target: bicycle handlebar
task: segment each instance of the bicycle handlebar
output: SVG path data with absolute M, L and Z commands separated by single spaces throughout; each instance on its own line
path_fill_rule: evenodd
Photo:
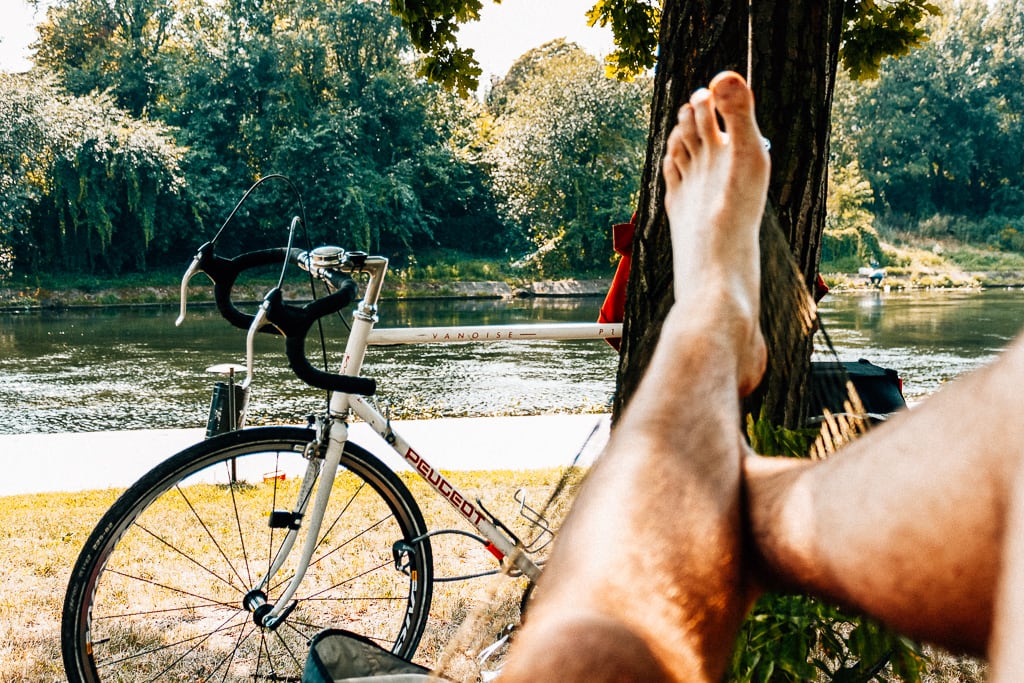
M 267 320 L 285 335 L 286 354 L 290 367 L 299 379 L 315 387 L 327 390 L 368 396 L 375 393 L 376 385 L 375 379 L 327 372 L 316 368 L 310 363 L 305 354 L 305 339 L 312 324 L 321 318 L 342 310 L 354 299 L 358 291 L 357 283 L 349 277 L 345 277 L 345 282 L 338 291 L 300 307 L 284 303 L 281 289 L 275 288 L 268 293 L 264 303 Z
M 317 267 L 316 274 L 330 282 L 337 291 L 302 306 L 286 304 L 279 286 L 272 289 L 264 298 L 262 319 L 268 324 L 261 324 L 256 331 L 283 335 L 289 365 L 298 378 L 316 388 L 368 396 L 376 392 L 376 381 L 369 378 L 332 373 L 315 368 L 305 355 L 305 340 L 311 326 L 322 317 L 341 311 L 357 296 L 359 290 L 356 282 L 346 274 Z M 248 252 L 231 259 L 216 256 L 213 252 L 213 243 L 206 243 L 200 247 L 182 284 L 182 313 L 178 320 L 178 325 L 184 319 L 185 295 L 188 280 L 198 272 L 204 272 L 214 284 L 214 297 L 218 311 L 230 324 L 248 331 L 258 317 L 239 311 L 231 299 L 231 292 L 238 275 L 243 271 L 253 267 L 282 264 L 286 260 L 299 264 L 305 252 L 298 249 L 279 248 Z

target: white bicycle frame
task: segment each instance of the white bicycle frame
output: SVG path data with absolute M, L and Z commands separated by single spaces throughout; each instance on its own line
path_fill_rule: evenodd
M 539 577 L 540 568 L 517 542 L 495 524 L 476 503 L 464 494 L 408 442 L 392 429 L 390 421 L 361 396 L 334 391 L 330 397 L 328 445 L 320 469 L 320 477 L 309 514 L 302 509 L 295 510 L 302 515 L 305 538 L 295 573 L 267 616 L 265 623 L 271 626 L 290 608 L 289 603 L 300 585 L 318 543 L 318 536 L 348 435 L 347 419 L 351 412 L 364 421 L 394 449 L 431 488 L 450 503 L 452 507 L 488 541 L 487 549 L 502 563 L 519 571 L 533 582 Z M 339 374 L 354 376 L 359 375 L 367 347 L 372 345 L 598 339 L 619 338 L 623 325 L 615 323 L 563 323 L 374 329 L 377 320 L 377 306 L 388 263 L 385 257 L 369 256 L 359 271 L 369 275 L 362 300 L 357 306 Z M 279 553 L 260 585 L 265 586 L 281 567 L 294 546 L 299 529 L 290 529 Z M 253 341 L 256 331 L 266 323 L 266 304 L 251 325 L 247 342 L 247 374 L 245 387 L 251 382 L 253 371 Z M 306 481 L 314 481 L 317 465 L 315 459 L 311 459 L 299 501 L 308 500 Z

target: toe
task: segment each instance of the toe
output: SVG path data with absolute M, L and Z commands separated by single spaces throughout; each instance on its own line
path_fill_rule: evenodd
M 666 153 L 663 159 L 663 173 L 667 182 L 675 184 L 680 183 L 684 174 L 683 170 L 690 160 L 690 156 L 684 136 L 682 125 L 678 125 L 671 131 L 666 147 Z M 684 116 L 681 111 L 680 117 Z
M 678 116 L 678 123 L 675 129 L 679 134 L 682 142 L 688 154 L 688 159 L 698 154 L 701 146 L 700 136 L 698 130 L 697 113 L 694 107 L 689 103 L 680 108 Z
M 721 115 L 730 138 L 740 145 L 753 144 L 763 148 L 763 141 L 755 119 L 753 94 L 742 77 L 734 72 L 723 72 L 714 78 L 710 86 L 716 111 Z
M 710 143 L 719 142 L 720 131 L 717 120 L 711 91 L 702 87 L 691 96 L 690 103 L 694 113 L 695 133 L 701 143 Z

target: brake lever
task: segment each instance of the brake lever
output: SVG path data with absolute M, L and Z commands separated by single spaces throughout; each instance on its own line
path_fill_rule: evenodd
M 180 293 L 180 306 L 179 315 L 175 322 L 175 327 L 180 327 L 185 320 L 187 309 L 187 291 L 190 280 L 197 274 L 203 270 L 200 267 L 200 257 L 197 255 L 194 259 L 182 278 Z
M 267 312 L 268 304 L 265 300 L 256 313 L 253 320 L 247 332 L 246 343 L 246 376 L 242 383 L 243 389 L 247 389 L 252 381 L 254 374 L 254 340 L 258 331 L 267 320 Z
M 273 327 L 278 330 L 281 335 L 285 336 L 284 332 L 281 328 L 269 321 L 268 312 L 271 304 L 270 301 L 271 293 L 268 293 L 263 302 L 255 314 L 247 332 L 246 343 L 246 376 L 241 385 L 244 390 L 248 388 L 254 376 L 254 341 L 257 334 L 265 324 L 269 324 Z

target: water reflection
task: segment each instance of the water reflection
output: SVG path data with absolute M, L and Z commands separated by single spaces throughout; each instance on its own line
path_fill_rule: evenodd
M 244 361 L 244 332 L 230 327 L 211 309 L 196 308 L 182 328 L 173 327 L 176 310 L 167 308 L 0 314 L 0 433 L 87 431 L 204 426 L 213 377 L 203 371 L 212 364 Z M 585 410 L 606 404 L 613 390 L 617 357 L 603 341 L 391 346 L 369 350 L 364 373 L 379 378 L 379 400 L 386 400 L 394 417 L 441 415 L 533 414 L 555 410 Z M 829 296 L 822 305 L 822 317 L 842 359 L 865 358 L 900 371 L 910 400 L 922 397 L 950 379 L 988 361 L 1016 335 L 1024 320 L 1024 291 L 880 293 Z M 387 326 L 494 324 L 537 321 L 594 321 L 601 301 L 595 298 L 505 301 L 439 301 L 383 302 L 380 313 Z M 280 339 L 260 337 L 250 416 L 256 420 L 298 420 L 322 407 L 323 395 L 297 381 L 284 366 Z M 347 331 L 343 321 L 332 320 L 326 329 L 330 362 L 336 367 Z
M 904 379 L 908 399 L 920 399 L 951 379 L 988 362 L 1016 336 L 1024 323 L 1024 290 L 988 290 L 983 291 L 927 291 L 828 296 L 820 307 L 826 327 L 843 359 L 868 358 L 878 364 L 897 369 Z
M 8 314 L 0 314 L 0 433 L 87 431 L 205 426 L 210 390 L 215 379 L 203 370 L 216 363 L 244 361 L 245 332 L 229 327 L 212 309 L 192 309 L 184 327 L 174 328 L 175 309 L 149 308 Z M 379 378 L 378 400 L 387 402 L 395 418 L 440 415 L 534 414 L 554 410 L 585 411 L 606 405 L 613 388 L 617 356 L 603 341 L 391 347 L 374 348 L 368 351 L 364 374 Z M 585 299 L 572 301 L 452 301 L 384 302 L 379 313 L 388 326 L 594 320 L 601 300 Z M 324 395 L 297 381 L 284 364 L 282 340 L 262 335 L 257 342 L 256 374 L 249 412 L 251 421 L 299 421 L 322 407 Z M 328 320 L 325 330 L 329 361 L 337 368 L 348 330 L 343 319 Z M 313 358 L 315 342 L 310 341 L 307 348 Z

